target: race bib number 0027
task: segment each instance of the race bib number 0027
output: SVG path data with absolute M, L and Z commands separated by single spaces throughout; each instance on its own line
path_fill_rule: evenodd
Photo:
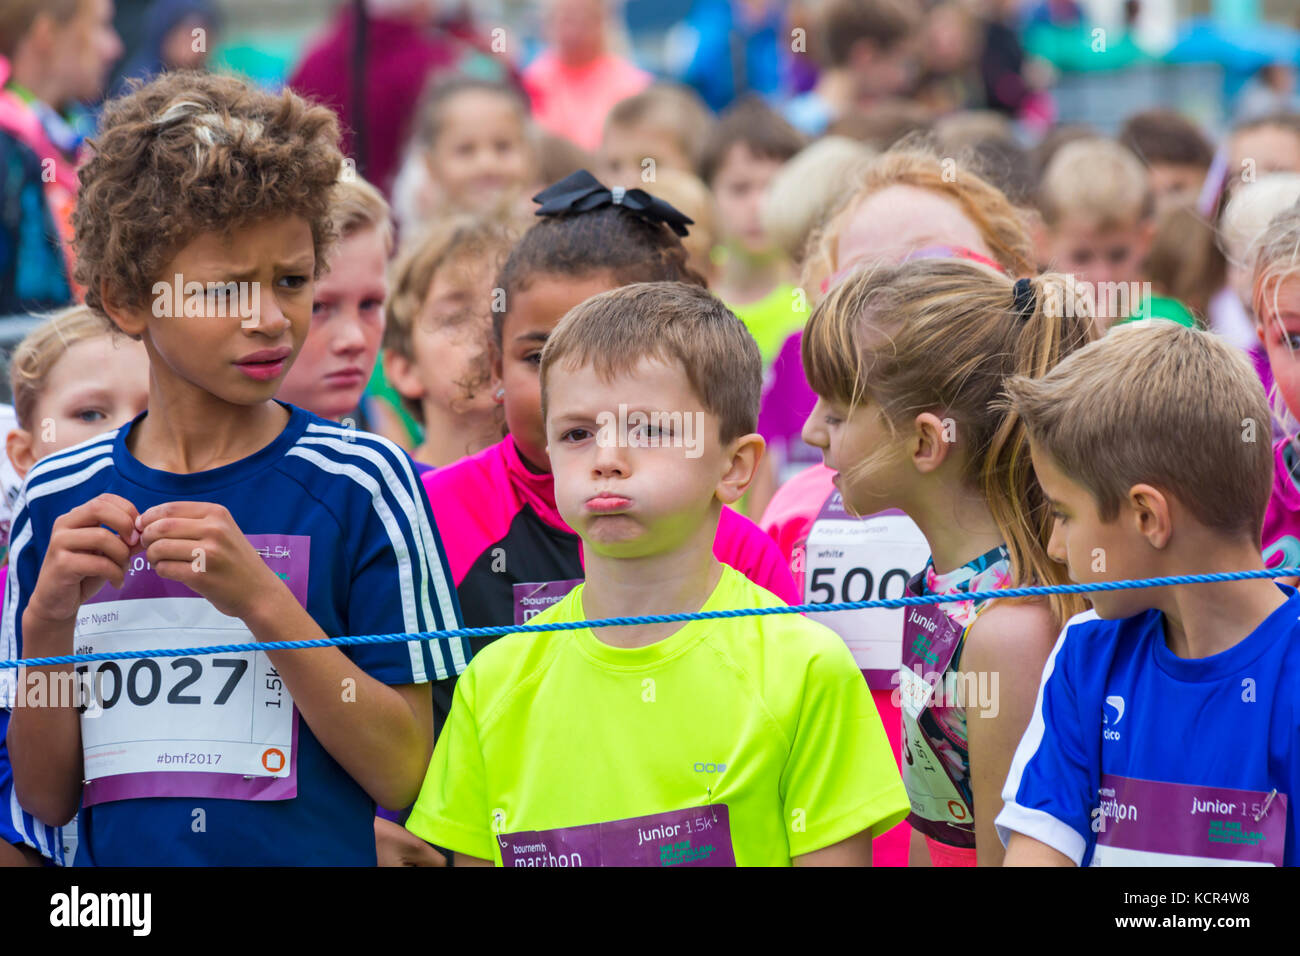
M 94 697 L 81 719 L 86 781 L 83 801 L 87 806 L 116 800 L 166 796 L 256 800 L 288 799 L 296 795 L 297 716 L 293 701 L 266 654 L 260 651 L 98 662 L 77 668 L 88 677 Z M 121 591 L 106 586 L 81 608 L 75 632 L 76 653 L 211 646 L 254 642 L 253 636 L 241 620 L 225 615 L 185 586 L 162 578 L 137 554 Z M 306 536 L 250 535 L 248 539 L 301 603 L 306 604 L 310 541 Z

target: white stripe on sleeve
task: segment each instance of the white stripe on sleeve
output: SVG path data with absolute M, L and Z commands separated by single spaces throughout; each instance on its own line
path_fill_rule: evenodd
M 1068 635 L 1071 626 L 1098 619 L 1095 611 L 1090 610 L 1073 617 L 1065 624 L 1051 653 L 1045 664 L 1032 717 L 1014 754 L 1002 792 L 1003 808 L 995 820 L 995 829 L 1005 847 L 1012 831 L 1023 833 L 1049 845 L 1080 863 L 1087 844 L 1072 827 L 1040 810 L 1021 807 L 1016 800 L 1025 769 L 1041 745 L 1046 727 L 1043 712 L 1043 703 L 1047 684 L 1054 671 L 1057 657 Z

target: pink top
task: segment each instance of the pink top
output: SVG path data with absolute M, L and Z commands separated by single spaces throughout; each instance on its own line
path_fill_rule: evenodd
M 563 64 L 551 50 L 544 50 L 522 73 L 523 84 L 530 98 L 534 118 L 547 132 L 567 138 L 585 150 L 594 151 L 600 146 L 606 115 L 618 101 L 642 92 L 652 81 L 651 75 L 625 60 L 607 53 L 580 67 Z
M 66 156 L 54 145 L 33 108 L 14 92 L 3 88 L 11 76 L 11 63 L 5 58 L 0 56 L 0 130 L 4 130 L 30 149 L 41 160 L 45 197 L 55 226 L 59 232 L 70 281 L 75 269 L 72 218 L 78 188 L 77 157 Z M 80 299 L 79 289 L 74 285 L 74 289 Z M 46 171 L 52 172 L 52 176 L 46 177 Z
M 1274 445 L 1275 467 L 1273 489 L 1268 504 L 1263 525 L 1262 548 L 1265 565 L 1271 567 L 1300 567 L 1300 488 L 1292 471 L 1295 453 L 1286 437 Z

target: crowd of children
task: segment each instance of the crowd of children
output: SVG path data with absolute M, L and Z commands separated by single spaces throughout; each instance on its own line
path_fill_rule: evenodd
M 44 318 L 10 357 L 13 414 L 0 475 L 5 549 L 0 659 L 190 647 L 187 655 L 0 670 L 0 865 L 1075 865 L 1296 863 L 1298 597 L 1289 577 L 1006 599 L 1005 588 L 1300 566 L 1300 117 L 1257 115 L 1216 144 L 1176 112 L 1137 112 L 1116 136 L 1061 126 L 1025 150 L 1004 118 L 975 113 L 916 118 L 952 91 L 913 73 L 923 25 L 903 3 L 836 3 L 820 81 L 782 108 L 743 98 L 717 117 L 686 87 L 637 81 L 574 146 L 537 130 L 540 72 L 528 96 L 506 82 L 443 74 L 427 85 L 389 198 L 358 175 L 329 107 L 223 75 L 170 72 L 107 102 L 80 169 L 66 230 L 51 232 L 84 303 Z M 928 606 L 572 627 L 599 619 L 858 601 L 931 595 Z M 446 630 L 440 639 L 227 653 L 217 645 Z M 467 639 L 461 627 L 566 624 L 566 628 Z

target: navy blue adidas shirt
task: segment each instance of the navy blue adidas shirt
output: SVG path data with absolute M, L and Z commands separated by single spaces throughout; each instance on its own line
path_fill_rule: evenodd
M 292 414 L 282 434 L 263 450 L 230 465 L 185 476 L 146 468 L 127 451 L 126 438 L 138 420 L 40 462 L 29 475 L 13 521 L 9 577 L 0 642 L 0 660 L 21 654 L 21 618 L 39 572 L 55 518 L 104 492 L 122 496 L 141 511 L 170 500 L 221 503 L 252 542 L 272 540 L 305 578 L 306 608 L 326 636 L 411 632 L 460 627 L 460 612 L 443 549 L 426 496 L 407 455 L 386 439 L 336 425 L 301 409 L 285 405 Z M 182 774 L 135 772 L 108 780 L 164 779 L 182 795 L 111 799 L 81 808 L 77 865 L 374 865 L 373 801 L 323 748 L 299 714 L 292 752 L 298 790 L 288 799 L 236 799 L 187 793 Z M 244 711 L 282 685 L 273 675 L 231 660 L 217 669 L 211 656 L 181 666 L 163 657 L 131 674 L 131 662 L 121 662 L 120 675 L 101 677 L 105 716 L 133 719 L 144 731 L 131 739 L 177 737 L 176 723 L 204 712 L 242 734 L 252 717 L 234 720 L 217 705 L 250 701 Z M 469 649 L 464 639 L 446 642 L 409 642 L 340 648 L 366 673 L 387 684 L 421 683 L 460 674 L 468 663 Z M 159 579 L 147 568 L 153 603 L 170 615 L 210 623 L 216 610 L 190 590 Z M 201 764 L 213 756 L 200 753 L 194 771 L 207 771 L 237 788 L 250 778 Z M 228 641 L 204 639 L 203 624 L 187 632 L 182 624 L 178 638 L 194 646 Z M 276 547 L 262 551 L 273 570 Z M 92 716 L 82 716 L 83 746 Z M 144 720 L 136 705 L 153 707 Z M 111 646 L 111 630 L 99 638 Z
M 1300 594 L 1282 586 L 1287 600 L 1236 646 L 1204 659 L 1180 659 L 1166 645 L 1163 613 L 1153 610 L 1121 620 L 1101 620 L 1092 610 L 1069 620 L 1045 667 L 1036 709 L 1012 762 L 996 824 L 1004 844 L 1012 831 L 1024 834 L 1054 848 L 1080 865 L 1093 864 L 1099 840 L 1121 845 L 1097 856 L 1109 865 L 1173 863 L 1172 857 L 1209 862 L 1207 855 L 1232 855 L 1234 848 L 1260 849 L 1270 820 L 1277 832 L 1267 838 L 1275 849 L 1285 839 L 1283 863 L 1297 863 L 1296 799 L 1300 799 Z M 1275 792 L 1286 801 L 1251 796 Z

